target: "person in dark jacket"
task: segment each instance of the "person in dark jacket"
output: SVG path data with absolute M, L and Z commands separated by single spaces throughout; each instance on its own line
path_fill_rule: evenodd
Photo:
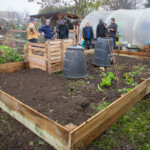
M 50 23 L 50 19 L 47 19 L 46 22 L 46 24 L 37 30 L 41 33 L 42 33 L 42 34 L 46 41 L 48 40 L 52 40 L 53 34 L 53 30 Z
M 58 39 L 68 39 L 69 37 L 69 28 L 67 24 L 65 24 L 65 20 L 63 18 L 60 22 L 60 23 L 57 27 Z
M 99 24 L 97 26 L 96 32 L 97 38 L 102 37 L 106 37 L 107 28 L 106 23 L 105 25 L 102 19 L 100 19 Z
M 85 41 L 85 49 L 90 49 L 92 44 L 92 40 L 94 36 L 93 33 L 93 28 L 91 27 L 89 22 L 87 22 L 85 27 L 83 29 L 83 38 Z
M 115 18 L 111 18 L 111 24 L 108 28 L 109 34 L 109 36 L 113 38 L 113 49 L 116 49 L 116 40 L 117 28 L 117 24 L 115 22 Z

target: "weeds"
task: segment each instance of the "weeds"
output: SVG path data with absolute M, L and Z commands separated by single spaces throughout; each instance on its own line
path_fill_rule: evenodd
M 107 102 L 103 102 L 103 103 L 98 105 L 94 104 L 92 104 L 92 109 L 97 110 L 95 111 L 99 112 L 105 108 L 111 103 Z
M 122 92 L 120 93 L 125 94 L 131 91 L 133 89 L 131 88 L 124 88 L 117 91 Z

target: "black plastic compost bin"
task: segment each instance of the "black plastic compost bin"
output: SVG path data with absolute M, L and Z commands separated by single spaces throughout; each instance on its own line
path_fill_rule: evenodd
M 84 48 L 80 46 L 71 46 L 67 48 L 67 52 L 66 53 L 64 62 L 63 75 L 68 78 L 74 79 L 83 78 L 88 76 L 87 71 L 86 60 L 84 52 Z
M 95 50 L 93 58 L 93 63 L 95 66 L 104 67 L 109 67 L 113 66 L 111 65 L 113 53 L 112 50 L 113 52 L 112 46 L 113 48 L 112 44 L 113 46 L 113 39 L 111 38 L 98 38 L 95 46 Z

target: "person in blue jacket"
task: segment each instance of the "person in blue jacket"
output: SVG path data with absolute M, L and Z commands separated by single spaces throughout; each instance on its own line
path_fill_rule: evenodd
M 42 34 L 45 39 L 45 41 L 50 40 L 52 40 L 53 34 L 53 30 L 50 23 L 50 19 L 47 19 L 46 22 L 46 24 L 42 26 L 42 27 L 37 30 L 41 33 L 42 33 Z

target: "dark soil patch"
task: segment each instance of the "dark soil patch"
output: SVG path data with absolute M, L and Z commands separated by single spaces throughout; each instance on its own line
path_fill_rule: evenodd
M 92 60 L 92 55 L 87 56 L 88 71 L 89 77 L 84 79 L 76 80 L 69 80 L 62 76 L 62 74 L 49 74 L 43 71 L 37 69 L 18 71 L 11 73 L 4 73 L 0 75 L 0 88 L 7 93 L 33 108 L 52 119 L 61 124 L 64 125 L 71 123 L 78 125 L 82 123 L 92 116 L 98 112 L 92 108 L 92 104 L 98 105 L 105 101 L 106 102 L 110 103 L 118 99 L 122 95 L 118 91 L 117 82 L 113 80 L 112 86 L 108 87 L 104 87 L 104 93 L 97 91 L 97 86 L 101 81 L 102 77 L 101 74 L 102 72 L 99 68 L 95 67 L 91 64 Z M 122 77 L 124 73 L 137 70 L 138 68 L 142 67 L 145 69 L 139 74 L 134 77 L 135 82 L 140 83 L 140 77 L 147 78 L 150 76 L 150 60 L 146 59 L 140 59 L 124 57 L 117 57 L 117 61 L 119 73 L 119 76 Z M 12 124 L 15 124 L 15 128 L 19 128 L 23 131 L 16 132 L 13 128 L 10 133 L 9 141 L 12 143 L 10 138 L 18 139 L 15 149 L 20 149 L 22 144 L 29 142 L 30 138 L 35 144 L 39 138 L 35 136 L 28 130 L 17 122 L 11 118 Z M 126 87 L 134 87 L 125 83 L 121 83 L 119 89 Z M 115 73 L 115 68 L 114 67 L 106 69 L 105 73 L 112 71 L 111 72 Z M 1 141 L 5 141 L 7 136 L 9 136 L 9 134 L 4 135 Z M 41 149 L 47 149 L 48 144 L 44 145 L 46 147 Z M 7 149 L 11 149 L 10 148 L 7 143 L 6 145 Z M 25 136 L 29 132 L 31 136 Z M 0 112 L 1 116 L 5 112 Z M 40 148 L 37 143 L 37 149 Z M 19 134 L 22 133 L 23 135 Z

